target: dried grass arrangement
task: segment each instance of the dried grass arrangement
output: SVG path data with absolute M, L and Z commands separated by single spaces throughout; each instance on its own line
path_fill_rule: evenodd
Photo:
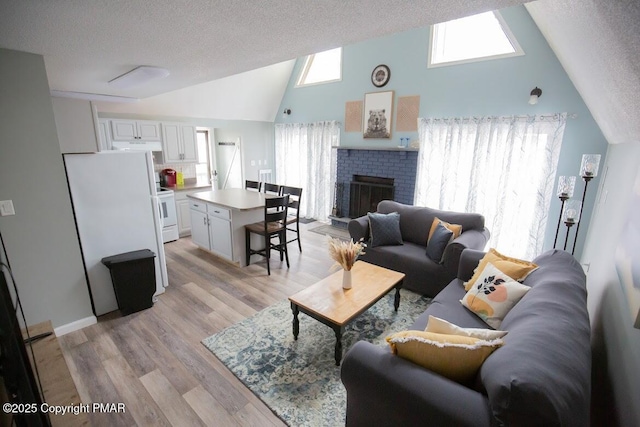
M 362 241 L 354 242 L 353 240 L 345 241 L 333 238 L 329 238 L 328 241 L 329 249 L 329 253 L 332 259 L 336 261 L 336 263 L 333 268 L 342 267 L 345 271 L 350 271 L 353 266 L 360 255 L 365 254 L 364 249 L 367 245 Z

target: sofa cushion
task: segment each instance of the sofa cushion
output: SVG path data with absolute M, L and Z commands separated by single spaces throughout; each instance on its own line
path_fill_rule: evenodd
M 509 332 L 482 328 L 463 328 L 445 320 L 431 315 L 429 315 L 427 326 L 424 331 L 442 334 L 466 336 L 486 340 L 490 340 L 504 337 Z
M 438 263 L 440 263 L 446 247 L 455 234 L 441 222 L 438 222 L 428 241 L 426 249 L 426 255 L 432 260 Z
M 499 424 L 509 425 L 582 426 L 589 424 L 591 355 L 590 342 L 590 326 L 586 303 L 586 280 L 581 266 L 568 252 L 552 250 L 533 260 L 539 267 L 528 276 L 523 283 L 531 287 L 530 291 L 505 317 L 501 327 L 510 333 L 504 337 L 505 345 L 487 359 L 480 370 L 480 379 L 491 403 L 492 410 Z
M 473 378 L 484 361 L 492 352 L 503 344 L 502 339 L 487 340 L 457 335 L 439 334 L 430 332 L 409 330 L 395 333 L 386 338 L 394 354 L 426 368 L 441 375 L 458 382 L 466 382 Z
M 470 280 L 464 284 L 467 291 L 475 285 L 478 279 L 487 263 L 491 263 L 514 280 L 522 282 L 528 275 L 537 268 L 536 264 L 531 262 L 503 255 L 493 248 L 491 248 L 479 263 L 478 267 L 474 270 L 474 274 Z
M 474 213 L 462 213 L 438 210 L 426 207 L 406 205 L 396 202 L 388 200 L 384 200 L 379 203 L 377 209 L 379 213 L 399 212 L 400 216 L 400 227 L 403 240 L 424 246 L 425 247 L 427 242 L 430 229 L 435 217 L 452 224 L 460 224 L 463 231 L 474 229 L 480 231 L 484 230 L 484 216 Z
M 403 243 L 399 222 L 400 220 L 400 215 L 396 212 L 386 214 L 376 213 L 368 213 L 369 223 L 370 223 L 371 247 L 390 245 L 402 245 Z
M 468 291 L 461 301 L 462 305 L 469 309 L 481 318 L 489 325 L 495 328 L 499 328 L 504 318 L 508 313 L 522 298 L 529 291 L 530 287 L 515 281 L 498 269 L 491 263 L 487 263 L 473 286 Z
M 432 315 L 446 320 L 464 328 L 487 328 L 487 324 L 481 319 L 473 313 L 461 305 L 459 301 L 464 297 L 465 293 L 462 281 L 458 279 L 455 279 L 437 294 L 425 312 L 417 318 L 409 329 L 418 330 L 424 330 L 428 322 L 428 316 Z

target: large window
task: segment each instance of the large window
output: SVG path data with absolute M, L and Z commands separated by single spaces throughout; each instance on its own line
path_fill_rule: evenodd
M 498 12 L 487 12 L 476 15 L 433 25 L 431 29 L 431 41 L 428 66 L 433 67 L 492 59 L 523 55 L 524 53 L 504 21 Z
M 531 259 L 540 254 L 543 250 L 549 207 L 552 200 L 557 163 L 566 121 L 566 114 L 549 116 L 521 116 L 441 119 L 419 118 L 420 149 L 418 155 L 418 168 L 416 180 L 415 204 L 443 210 L 481 213 L 485 218 L 485 225 L 491 233 L 489 245 L 504 253 L 521 258 Z
M 301 72 L 296 85 L 297 87 L 337 81 L 341 81 L 341 74 L 342 68 L 341 64 L 342 58 L 342 48 L 337 48 L 310 55 L 307 58 Z

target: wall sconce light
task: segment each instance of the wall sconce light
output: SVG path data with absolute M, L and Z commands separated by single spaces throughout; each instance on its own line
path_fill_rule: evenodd
M 528 102 L 530 105 L 534 105 L 538 103 L 538 98 L 542 95 L 542 91 L 540 88 L 536 87 L 530 92 L 530 97 Z
M 289 115 L 291 115 L 291 109 L 287 108 L 285 108 L 282 114 L 282 116 L 283 118 Z

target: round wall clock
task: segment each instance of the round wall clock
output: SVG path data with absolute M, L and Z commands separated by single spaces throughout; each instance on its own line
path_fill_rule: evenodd
M 390 70 L 388 66 L 382 64 L 375 67 L 373 71 L 371 76 L 371 80 L 374 86 L 378 87 L 382 87 L 386 85 L 390 79 Z

